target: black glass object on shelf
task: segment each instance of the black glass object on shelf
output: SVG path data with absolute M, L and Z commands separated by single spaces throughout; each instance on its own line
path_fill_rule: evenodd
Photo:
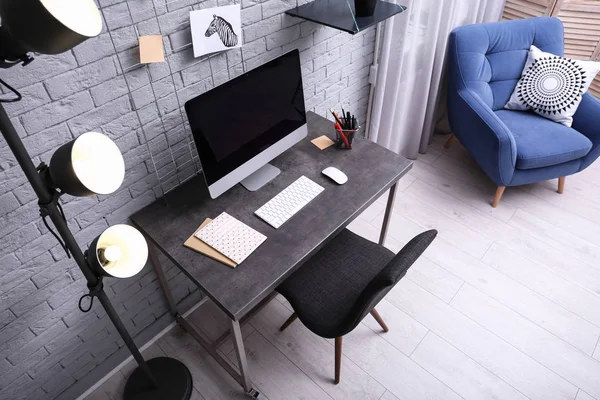
M 376 0 L 376 6 L 373 15 L 361 17 L 356 15 L 355 0 L 317 0 L 286 11 L 287 14 L 296 17 L 301 18 L 347 32 L 353 34 L 355 34 L 369 27 L 387 19 L 406 10 L 405 6 L 400 5 L 380 0 Z

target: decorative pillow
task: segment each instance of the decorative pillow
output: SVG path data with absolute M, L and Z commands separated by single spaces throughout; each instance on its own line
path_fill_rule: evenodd
M 582 99 L 583 94 L 587 91 L 597 73 L 600 71 L 600 62 L 574 60 L 544 52 L 532 45 L 521 76 L 508 102 L 503 108 L 514 110 L 532 110 L 541 116 L 569 127 L 572 125 L 573 117 Z

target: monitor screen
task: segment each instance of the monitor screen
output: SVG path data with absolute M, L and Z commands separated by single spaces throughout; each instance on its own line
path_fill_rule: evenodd
M 207 183 L 211 185 L 306 123 L 305 108 L 299 54 L 298 50 L 294 50 L 205 93 L 187 102 L 185 106 Z

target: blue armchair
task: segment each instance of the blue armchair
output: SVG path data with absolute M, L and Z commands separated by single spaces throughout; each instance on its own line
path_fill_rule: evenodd
M 454 134 L 444 147 L 448 147 L 456 137 L 464 146 L 489 177 L 498 187 L 492 206 L 497 207 L 506 186 L 516 186 L 559 177 L 558 192 L 562 193 L 566 176 L 579 172 L 591 164 L 600 154 L 600 101 L 586 92 L 577 111 L 571 128 L 541 117 L 532 112 L 503 110 L 520 77 L 530 46 L 534 45 L 543 51 L 564 56 L 564 33 L 561 20 L 551 17 L 538 17 L 528 19 L 463 26 L 455 29 L 450 35 L 449 55 L 448 109 L 450 126 Z

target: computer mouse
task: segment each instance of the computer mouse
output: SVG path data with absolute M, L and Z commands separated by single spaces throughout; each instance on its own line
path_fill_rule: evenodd
M 348 178 L 343 172 L 338 169 L 334 167 L 328 167 L 322 171 L 322 175 L 323 174 L 331 179 L 335 182 L 341 185 L 345 184 L 348 180 Z

